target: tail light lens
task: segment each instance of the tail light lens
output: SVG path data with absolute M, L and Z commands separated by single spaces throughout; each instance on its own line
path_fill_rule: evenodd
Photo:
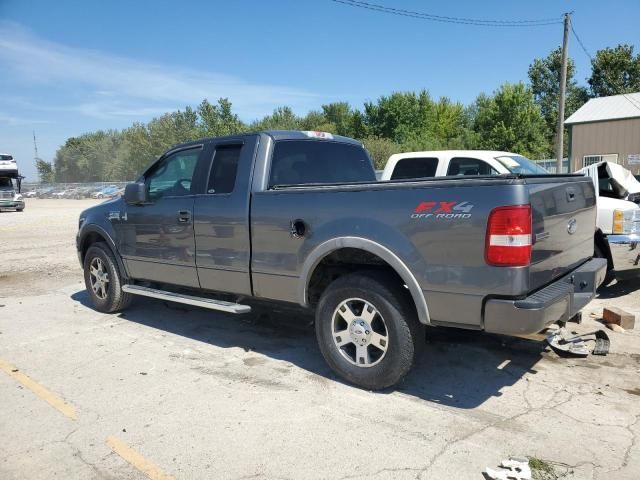
M 525 266 L 530 265 L 532 245 L 532 221 L 530 205 L 501 206 L 492 210 L 489 216 L 486 235 L 485 258 L 488 264 L 496 266 Z

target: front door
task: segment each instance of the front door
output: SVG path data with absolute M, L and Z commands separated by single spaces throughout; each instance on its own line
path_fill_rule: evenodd
M 202 147 L 198 146 L 174 152 L 162 158 L 145 173 L 144 179 L 148 194 L 148 202 L 143 205 L 126 205 L 126 215 L 121 221 L 121 227 L 123 232 L 121 249 L 132 279 L 147 280 L 192 287 L 199 287 L 195 258 L 195 244 L 193 222 L 194 198 L 192 182 Z

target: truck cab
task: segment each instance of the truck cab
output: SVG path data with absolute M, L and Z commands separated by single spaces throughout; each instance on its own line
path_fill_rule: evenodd
M 429 151 L 398 153 L 390 156 L 379 179 L 383 181 L 451 176 L 489 176 L 507 174 L 547 174 L 547 171 L 525 157 L 516 153 L 501 151 L 477 150 L 442 150 L 440 151 Z
M 15 174 L 10 174 L 4 173 L 0 169 L 0 209 L 14 209 L 19 212 L 23 211 L 25 207 L 25 204 L 19 188 L 19 178 L 15 178 Z

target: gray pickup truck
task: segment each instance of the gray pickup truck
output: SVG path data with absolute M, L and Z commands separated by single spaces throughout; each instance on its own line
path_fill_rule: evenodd
M 606 272 L 606 260 L 592 258 L 596 198 L 592 181 L 582 176 L 505 174 L 496 176 L 377 182 L 370 158 L 360 142 L 320 132 L 272 131 L 196 141 L 174 147 L 159 158 L 135 182 L 126 187 L 124 196 L 85 210 L 80 217 L 76 245 L 89 296 L 98 311 L 115 312 L 126 308 L 134 294 L 240 314 L 261 302 L 283 302 L 315 311 L 315 327 L 320 350 L 329 365 L 344 379 L 367 389 L 381 389 L 395 384 L 407 374 L 424 342 L 424 326 L 458 327 L 512 335 L 536 332 L 554 322 L 571 320 L 594 295 Z

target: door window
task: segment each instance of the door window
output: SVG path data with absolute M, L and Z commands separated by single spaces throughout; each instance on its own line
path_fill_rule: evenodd
M 191 195 L 191 184 L 197 162 L 201 149 L 193 149 L 180 151 L 166 157 L 158 162 L 151 172 L 146 176 L 145 180 L 150 200 L 154 201 L 164 197 L 174 197 Z
M 478 159 L 473 158 L 455 157 L 450 160 L 450 163 L 448 168 L 447 175 L 452 176 L 479 176 L 498 175 L 499 173 L 486 162 Z
M 223 194 L 233 192 L 235 184 L 242 145 L 221 145 L 216 147 L 213 159 L 213 163 L 210 174 L 207 189 L 207 193 L 212 194 Z

